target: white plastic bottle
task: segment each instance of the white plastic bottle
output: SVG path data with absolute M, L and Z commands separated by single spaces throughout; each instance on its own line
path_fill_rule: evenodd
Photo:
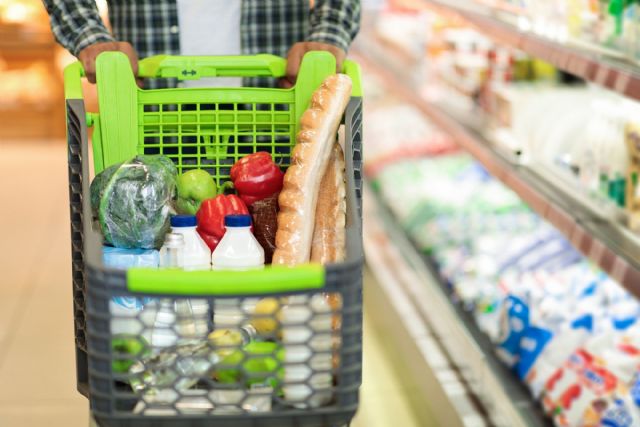
M 195 216 L 191 215 L 176 215 L 171 217 L 171 233 L 180 234 L 184 236 L 183 266 L 184 270 L 209 270 L 211 262 L 211 252 L 206 244 L 196 231 L 197 221 Z
M 264 268 L 264 250 L 251 232 L 251 215 L 229 215 L 225 217 L 226 231 L 212 255 L 212 269 L 242 270 Z M 246 320 L 246 314 L 251 308 L 246 306 L 244 311 L 238 299 L 217 299 L 214 308 L 214 328 L 239 328 Z
M 212 255 L 212 261 L 213 269 L 222 269 L 243 270 L 255 268 L 262 268 L 264 265 L 264 250 L 251 232 L 251 215 L 227 215 L 225 218 L 225 225 L 226 231 Z
M 171 217 L 171 232 L 182 235 L 184 239 L 183 261 L 181 267 L 185 270 L 211 270 L 211 251 L 196 230 L 197 222 L 196 217 L 192 215 L 176 215 Z M 206 299 L 190 299 L 189 301 L 193 313 L 196 319 L 196 337 L 205 337 L 208 333 L 208 320 L 209 307 Z

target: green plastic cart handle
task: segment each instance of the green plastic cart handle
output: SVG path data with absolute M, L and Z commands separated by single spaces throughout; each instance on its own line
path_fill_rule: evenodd
M 182 56 L 160 55 L 150 57 L 139 61 L 138 77 L 163 78 L 176 78 L 180 80 L 191 80 L 203 77 L 258 77 L 262 76 L 281 77 L 285 75 L 286 67 L 286 60 L 278 56 L 266 54 L 239 56 Z
M 325 278 L 325 271 L 322 265 L 316 264 L 309 264 L 291 268 L 279 266 L 272 266 L 261 269 L 242 271 L 192 271 L 161 269 L 131 268 L 127 272 L 127 286 L 129 291 L 150 294 L 198 295 L 207 296 L 230 296 L 257 295 L 315 290 L 324 288 Z
M 65 98 L 66 100 L 75 99 L 83 99 L 82 84 L 82 79 L 85 75 L 81 62 L 77 61 L 65 67 L 63 75 L 64 77 L 64 86 Z
M 262 54 L 250 56 L 194 56 L 190 57 L 162 55 L 153 56 L 140 61 L 138 76 L 150 78 L 157 77 L 176 77 L 180 79 L 195 79 L 205 76 L 225 76 L 248 77 L 266 76 L 281 77 L 285 75 L 286 67 L 286 60 L 273 55 Z M 84 69 L 79 61 L 67 66 L 64 71 L 64 77 L 65 99 L 83 99 L 81 79 L 85 76 Z M 351 77 L 353 83 L 352 96 L 362 96 L 361 81 L 360 77 L 361 73 L 359 65 L 353 61 L 344 60 L 343 72 Z

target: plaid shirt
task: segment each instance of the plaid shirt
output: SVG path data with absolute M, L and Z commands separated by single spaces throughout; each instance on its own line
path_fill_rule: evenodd
M 43 0 L 50 17 L 52 31 L 59 43 L 76 56 L 82 49 L 97 42 L 126 41 L 132 44 L 141 58 L 159 54 L 180 54 L 177 0 L 108 0 L 109 12 L 112 34 L 108 30 L 100 17 L 94 0 Z M 295 42 L 312 41 L 332 44 L 346 51 L 359 30 L 360 18 L 360 0 L 316 0 L 312 10 L 309 5 L 309 0 L 228 0 L 242 1 L 241 30 L 242 54 L 269 53 L 284 57 Z M 155 87 L 173 85 L 172 83 L 154 84 Z M 254 81 L 253 84 L 265 84 L 265 81 Z

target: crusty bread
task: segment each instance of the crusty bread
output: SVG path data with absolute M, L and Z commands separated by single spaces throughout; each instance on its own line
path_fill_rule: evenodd
M 315 224 L 312 242 L 311 255 L 311 262 L 326 264 L 344 261 L 345 257 L 345 243 L 346 209 L 345 164 L 343 152 L 339 145 L 335 143 L 329 163 L 321 182 L 318 197 L 315 218 Z
M 297 143 L 292 153 L 291 164 L 285 173 L 283 189 L 279 197 L 278 229 L 276 235 L 276 247 L 272 263 L 291 266 L 309 262 L 319 187 L 330 157 L 339 125 L 351 93 L 351 78 L 342 74 L 337 74 L 328 77 L 314 93 L 309 107 L 302 116 L 300 130 L 297 136 Z

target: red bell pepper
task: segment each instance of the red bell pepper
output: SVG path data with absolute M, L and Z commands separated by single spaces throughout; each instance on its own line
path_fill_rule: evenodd
M 198 224 L 197 231 L 212 251 L 215 249 L 225 232 L 224 220 L 227 215 L 249 214 L 248 208 L 242 200 L 236 195 L 219 195 L 214 198 L 203 201 L 196 215 Z
M 278 166 L 274 163 L 270 154 L 266 152 L 257 152 L 246 156 L 237 161 L 230 170 L 230 178 L 240 198 L 249 206 L 258 201 L 274 195 L 281 191 L 283 184 L 284 175 Z

